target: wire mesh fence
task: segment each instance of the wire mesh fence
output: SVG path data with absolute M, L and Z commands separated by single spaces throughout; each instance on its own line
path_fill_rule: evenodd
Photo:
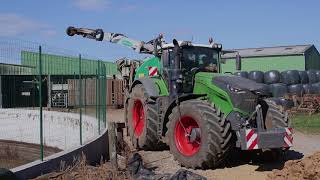
M 0 39 L 0 139 L 33 144 L 38 147 L 39 159 L 43 159 L 46 156 L 52 153 L 52 148 L 56 148 L 57 151 L 69 149 L 83 144 L 97 136 L 106 128 L 106 111 L 108 98 L 107 93 L 107 77 L 116 73 L 115 65 L 112 63 L 91 59 L 87 56 L 71 51 L 19 40 Z

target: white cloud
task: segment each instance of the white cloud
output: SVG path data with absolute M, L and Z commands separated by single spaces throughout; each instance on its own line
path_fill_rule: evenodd
M 1 14 L 0 12 L 0 36 L 16 36 L 31 33 L 46 33 L 52 35 L 54 34 L 54 30 L 50 30 L 48 26 L 39 22 L 35 21 L 35 20 L 24 17 L 17 14 L 9 13 L 5 13 Z
M 79 8 L 80 10 L 89 11 L 98 11 L 106 9 L 110 4 L 109 0 L 73 0 L 75 6 Z

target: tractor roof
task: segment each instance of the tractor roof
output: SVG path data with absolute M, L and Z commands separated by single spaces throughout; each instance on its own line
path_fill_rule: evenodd
M 196 44 L 189 41 L 178 41 L 179 45 L 180 46 L 187 45 L 191 46 L 200 47 L 212 48 L 212 45 L 208 44 Z M 173 43 L 166 43 L 168 44 L 163 44 L 162 47 L 163 49 L 167 49 L 172 48 L 174 47 Z

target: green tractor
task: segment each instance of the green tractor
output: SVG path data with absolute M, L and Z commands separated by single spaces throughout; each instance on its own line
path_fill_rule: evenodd
M 184 166 L 190 168 L 214 168 L 225 162 L 232 149 L 237 149 L 249 151 L 257 151 L 270 150 L 276 152 L 287 151 L 292 145 L 292 131 L 287 114 L 283 108 L 277 105 L 269 98 L 262 85 L 250 80 L 240 77 L 221 73 L 220 58 L 223 52 L 221 44 L 214 43 L 211 38 L 208 45 L 197 44 L 187 41 L 181 41 L 173 40 L 173 43 L 165 43 L 161 34 L 156 38 L 148 42 L 133 40 L 119 33 L 106 33 L 99 29 L 98 30 L 69 27 L 66 32 L 71 36 L 78 35 L 100 41 L 104 40 L 126 46 L 140 53 L 144 53 L 154 55 L 141 63 L 136 61 L 131 61 L 123 59 L 117 62 L 123 76 L 126 81 L 125 120 L 129 136 L 134 147 L 138 149 L 151 150 L 158 150 L 168 145 L 175 159 Z M 240 56 L 238 56 L 236 63 L 241 64 Z

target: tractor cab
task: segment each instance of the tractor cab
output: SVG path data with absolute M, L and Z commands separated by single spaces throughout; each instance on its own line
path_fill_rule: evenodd
M 192 44 L 191 42 L 183 41 L 178 41 L 179 47 L 178 52 L 175 52 L 175 47 L 172 42 L 172 44 L 166 44 L 162 49 L 162 54 L 161 58 L 162 64 L 164 70 L 163 73 L 166 80 L 169 81 L 170 74 L 169 72 L 175 70 L 180 72 L 182 81 L 182 92 L 187 93 L 191 93 L 193 89 L 194 79 L 195 74 L 199 72 L 205 72 L 220 73 L 220 64 L 221 50 L 222 48 L 220 44 L 205 45 L 201 44 Z

